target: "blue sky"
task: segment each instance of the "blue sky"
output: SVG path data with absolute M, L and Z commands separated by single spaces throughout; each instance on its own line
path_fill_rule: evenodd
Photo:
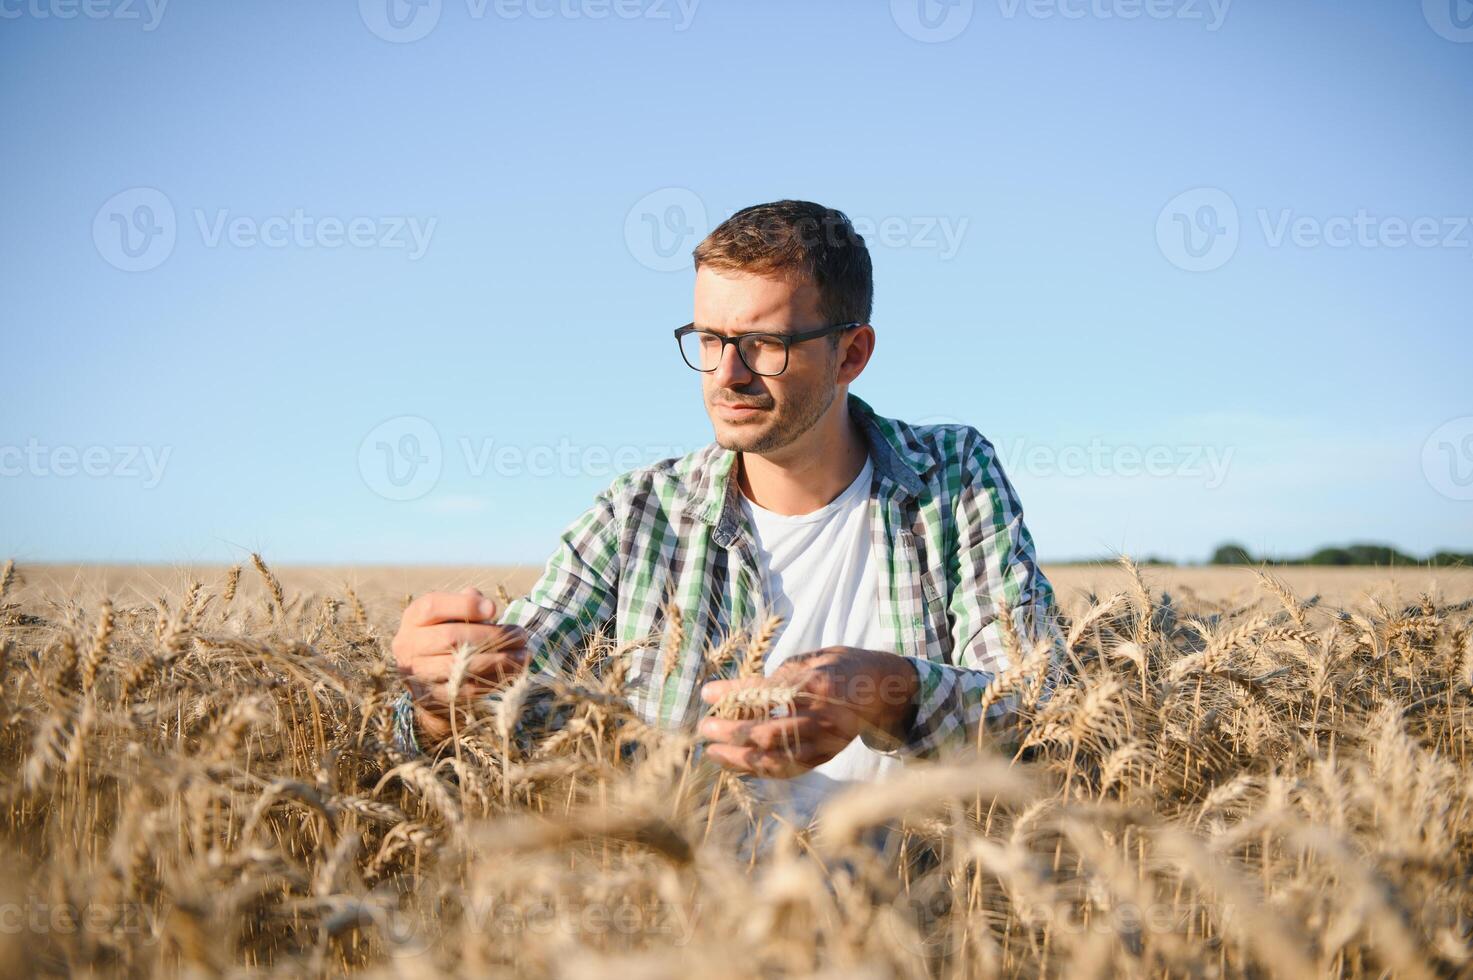
M 1473 89 L 1473 9 L 1466 0 L 1294 2 L 1179 0 L 783 0 L 452 0 L 229 4 L 199 0 L 0 0 L 0 259 L 6 396 L 0 426 L 0 553 L 24 560 L 227 561 L 255 548 L 279 562 L 535 562 L 617 471 L 708 442 L 697 377 L 681 365 L 669 331 L 691 317 L 690 248 L 723 217 L 750 203 L 797 196 L 844 209 L 869 237 L 876 269 L 877 357 L 853 389 L 888 416 L 974 423 L 997 446 L 1045 560 L 1123 551 L 1199 561 L 1226 538 L 1275 555 L 1368 538 L 1414 551 L 1473 547 L 1473 186 L 1467 93 Z

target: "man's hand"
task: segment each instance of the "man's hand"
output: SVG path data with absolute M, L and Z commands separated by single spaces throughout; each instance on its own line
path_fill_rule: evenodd
M 522 627 L 494 625 L 499 610 L 495 601 L 471 587 L 459 593 L 428 593 L 412 601 L 403 613 L 399 630 L 391 644 L 400 674 L 415 700 L 416 716 L 422 731 L 432 739 L 440 740 L 449 735 L 449 681 L 457 647 L 464 643 L 474 648 L 456 696 L 461 705 L 494 691 L 524 670 L 531 656 Z
M 700 724 L 699 733 L 708 739 L 707 754 L 726 768 L 768 777 L 786 778 L 798 775 L 834 757 L 867 727 L 901 739 L 910 724 L 919 681 L 914 667 L 904 658 L 893 654 L 846 647 L 830 647 L 785 661 L 771 676 L 709 682 L 702 689 L 702 700 L 713 705 L 732 692 L 744 688 L 789 685 L 799 689 L 792 711 L 784 717 L 753 720 L 735 720 L 707 717 Z

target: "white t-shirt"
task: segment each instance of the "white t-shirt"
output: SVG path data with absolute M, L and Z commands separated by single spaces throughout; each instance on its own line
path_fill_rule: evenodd
M 769 653 L 764 672 L 770 675 L 789 657 L 836 645 L 886 651 L 892 646 L 879 621 L 879 567 L 872 551 L 871 506 L 872 462 L 867 458 L 863 469 L 848 488 L 826 506 L 805 515 L 779 515 L 741 498 L 754 531 L 757 557 L 767 603 L 765 613 L 783 616 L 784 624 Z M 899 759 L 872 751 L 857 737 L 832 759 L 793 779 L 754 779 L 754 789 L 802 823 L 809 822 L 822 800 L 849 783 L 875 779 L 901 764 Z

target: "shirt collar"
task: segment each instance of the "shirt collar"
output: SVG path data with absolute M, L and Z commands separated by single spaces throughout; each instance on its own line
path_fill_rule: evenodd
M 882 418 L 862 399 L 850 392 L 848 400 L 851 417 L 855 418 L 866 438 L 876 477 L 882 482 L 890 485 L 892 493 L 900 497 L 915 497 L 924 489 L 923 475 L 934 465 L 934 459 L 911 446 L 909 426 L 896 420 Z M 728 544 L 739 528 L 740 492 L 732 478 L 738 454 L 714 442 L 698 452 L 689 476 L 691 491 L 689 510 L 698 518 L 717 527 L 718 537 Z

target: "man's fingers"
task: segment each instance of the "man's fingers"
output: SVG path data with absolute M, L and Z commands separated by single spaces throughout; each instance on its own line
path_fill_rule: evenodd
M 822 727 L 809 715 L 795 715 L 783 718 L 763 720 L 730 720 L 707 717 L 699 725 L 699 733 L 711 741 L 739 746 L 753 746 L 765 750 L 787 746 L 796 747 L 806 739 L 814 738 L 822 733 Z
M 413 699 L 418 707 L 438 716 L 445 717 L 449 712 L 450 694 L 448 681 L 435 681 L 412 674 L 405 679 Z M 462 707 L 486 697 L 505 687 L 521 671 L 516 665 L 510 665 L 492 679 L 493 671 L 478 677 L 467 676 L 462 682 L 456 693 L 456 703 Z
M 462 708 L 491 694 L 499 685 L 491 685 L 473 684 L 468 682 L 463 684 L 456 694 L 456 704 Z M 450 698 L 448 682 L 426 685 L 428 706 L 438 714 L 447 714 Z
M 494 620 L 500 611 L 495 600 L 482 594 L 474 588 L 468 588 L 459 593 L 428 593 L 415 599 L 405 610 L 403 618 L 404 625 L 419 627 L 454 622 L 489 622 Z
M 734 746 L 722 743 L 707 745 L 705 752 L 708 757 L 723 767 L 731 770 L 755 773 L 757 761 L 762 753 L 750 747 Z
M 486 625 L 471 623 L 445 623 L 419 628 L 404 635 L 402 641 L 403 650 L 395 650 L 402 661 L 412 661 L 424 657 L 439 655 L 451 655 L 460 644 L 464 643 L 476 648 L 478 652 L 502 652 L 526 646 L 526 632 L 519 626 Z
M 744 687 L 749 687 L 763 679 L 757 678 L 743 678 L 707 682 L 701 687 L 701 698 L 704 703 L 714 704 L 731 691 Z
M 768 751 L 779 751 L 798 750 L 810 745 L 821 745 L 828 741 L 825 737 L 827 733 L 817 719 L 809 715 L 799 715 L 793 717 L 762 722 L 753 727 L 749 735 L 750 745 Z
M 530 651 L 524 649 L 472 655 L 468 660 L 464 684 L 470 686 L 478 683 L 482 686 L 498 684 L 507 677 L 520 673 L 530 658 Z M 436 656 L 417 659 L 409 669 L 409 673 L 418 680 L 428 683 L 447 682 L 454 671 L 454 658 L 450 656 Z
M 724 696 L 736 690 L 784 685 L 792 682 L 778 674 L 769 676 L 732 678 L 707 682 L 701 689 L 701 700 L 708 704 L 715 704 Z
M 854 736 L 847 732 L 833 729 L 828 718 L 810 714 L 801 714 L 778 719 L 749 721 L 731 721 L 720 719 L 703 719 L 698 732 L 708 739 L 708 748 L 720 745 L 732 748 L 749 748 L 758 753 L 783 756 L 813 765 L 832 757 L 844 749 Z
M 768 752 L 753 747 L 733 746 L 725 744 L 711 744 L 706 747 L 706 755 L 725 768 L 737 771 L 749 772 L 765 778 L 788 778 L 801 774 L 832 757 L 832 753 L 826 754 L 820 750 L 807 748 L 791 752 L 782 751 Z
M 713 742 L 741 746 L 749 744 L 749 732 L 755 722 L 723 719 L 708 717 L 701 721 L 698 727 L 698 734 Z

